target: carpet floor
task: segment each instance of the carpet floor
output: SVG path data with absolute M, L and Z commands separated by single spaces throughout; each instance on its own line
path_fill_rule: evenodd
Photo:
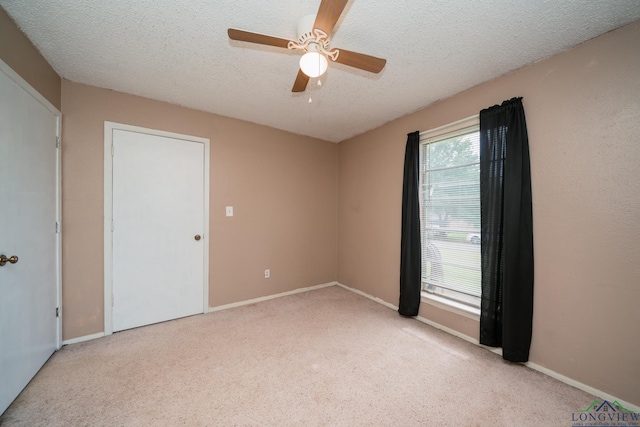
M 413 319 L 403 318 L 394 311 L 340 287 L 334 286 L 250 305 L 120 332 L 104 338 L 66 346 L 57 351 L 0 418 L 1 426 L 395 426 L 571 426 L 571 413 L 587 407 L 595 397 L 519 364 L 507 363 L 498 355 Z

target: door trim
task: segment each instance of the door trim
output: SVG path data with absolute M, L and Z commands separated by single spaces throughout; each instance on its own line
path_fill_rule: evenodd
M 56 240 L 56 276 L 55 280 L 56 292 L 56 306 L 52 308 L 52 316 L 56 308 L 60 308 L 60 313 L 56 320 L 56 349 L 60 349 L 62 345 L 62 318 L 63 314 L 62 305 L 62 293 L 61 289 L 62 283 L 62 209 L 61 186 L 61 158 L 62 136 L 62 124 L 61 120 L 62 114 L 58 109 L 0 58 L 0 72 L 2 72 L 30 95 L 54 115 L 56 122 L 56 136 L 60 142 L 57 146 L 56 155 L 56 215 L 55 222 L 51 227 L 57 227 Z M 51 143 L 56 144 L 55 139 Z
M 113 294 L 112 234 L 113 208 L 112 204 L 113 190 L 113 177 L 112 146 L 114 130 L 121 130 L 202 143 L 204 148 L 204 222 L 203 239 L 205 243 L 204 247 L 203 274 L 203 313 L 209 313 L 209 208 L 210 190 L 209 186 L 210 178 L 210 139 L 192 136 L 106 121 L 104 125 L 104 335 L 111 335 L 113 331 L 113 308 L 112 304 Z

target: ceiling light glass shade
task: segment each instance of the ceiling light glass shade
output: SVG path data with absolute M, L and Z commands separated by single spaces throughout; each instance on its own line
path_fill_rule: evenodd
M 319 77 L 326 71 L 328 66 L 328 62 L 326 57 L 320 53 L 316 52 L 306 52 L 300 59 L 300 67 L 304 74 L 312 78 Z

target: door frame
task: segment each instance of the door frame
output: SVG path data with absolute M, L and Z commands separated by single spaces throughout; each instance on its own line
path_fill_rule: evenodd
M 105 121 L 104 126 L 104 335 L 113 335 L 113 268 L 112 257 L 113 253 L 112 236 L 113 210 L 113 168 L 112 147 L 114 130 L 121 130 L 194 142 L 202 143 L 204 148 L 204 228 L 202 233 L 204 242 L 203 277 L 203 313 L 209 313 L 209 235 L 210 163 L 210 140 L 205 138 L 169 132 L 153 129 Z
M 56 308 L 59 309 L 59 314 L 56 318 L 56 349 L 59 350 L 62 345 L 62 293 L 61 289 L 62 285 L 62 210 L 61 187 L 61 172 L 62 122 L 62 113 L 49 101 L 8 65 L 4 61 L 0 59 L 0 72 L 2 72 L 30 95 L 50 112 L 54 115 L 56 122 L 56 133 L 55 138 L 51 143 L 56 145 L 56 193 L 55 197 L 56 201 L 56 215 L 55 222 L 51 227 L 55 227 L 56 235 L 56 259 L 55 263 L 56 267 L 56 275 L 55 279 L 56 293 Z

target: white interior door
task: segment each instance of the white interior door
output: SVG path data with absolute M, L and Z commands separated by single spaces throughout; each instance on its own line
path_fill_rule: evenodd
M 58 322 L 56 310 L 58 305 L 58 267 L 59 245 L 56 227 L 58 219 L 58 164 L 56 142 L 59 130 L 59 112 L 54 113 L 40 99 L 25 89 L 28 85 L 3 63 L 0 63 L 0 252 L 5 257 L 18 256 L 16 263 L 6 262 L 0 269 L 0 415 L 4 411 L 58 347 Z
M 112 156 L 112 213 L 113 217 L 112 250 L 113 332 L 204 312 L 204 270 L 205 247 L 204 184 L 205 151 L 203 143 L 118 129 L 114 129 L 112 136 L 113 145 Z

